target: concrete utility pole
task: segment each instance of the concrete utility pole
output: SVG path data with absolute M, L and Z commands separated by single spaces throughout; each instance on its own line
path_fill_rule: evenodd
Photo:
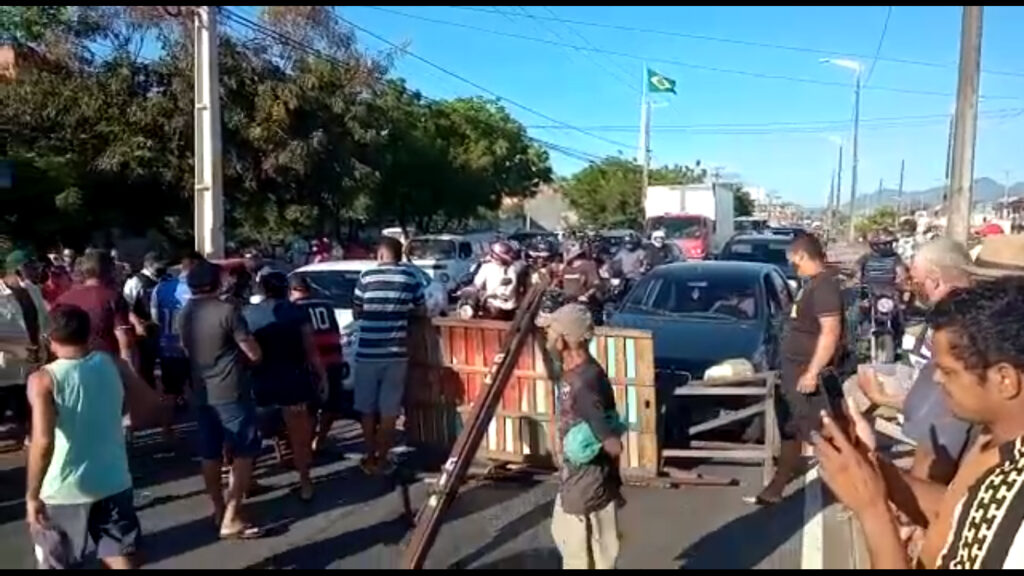
M 901 213 L 902 203 L 902 198 L 904 182 L 904 178 L 905 160 L 901 160 L 898 186 L 897 191 L 897 213 L 898 217 Z
M 860 104 L 861 82 L 861 68 L 858 66 L 856 70 L 855 91 L 853 141 L 851 173 L 850 204 L 849 213 L 848 240 L 851 244 L 856 240 L 855 217 L 855 204 L 857 191 L 858 169 L 859 131 Z
M 194 49 L 195 119 L 195 150 L 194 154 L 195 172 L 195 249 L 208 258 L 223 258 L 224 252 L 223 203 L 221 141 L 221 121 L 219 93 L 218 46 L 216 23 L 216 6 L 198 6 L 194 10 L 195 45 Z
M 983 6 L 963 6 L 959 72 L 953 142 L 950 191 L 947 206 L 948 213 L 947 236 L 965 244 L 969 236 L 975 147 L 976 143 L 982 33 Z

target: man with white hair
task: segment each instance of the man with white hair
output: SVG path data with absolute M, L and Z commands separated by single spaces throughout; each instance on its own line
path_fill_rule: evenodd
M 969 438 L 970 425 L 953 415 L 941 390 L 934 382 L 935 368 L 932 360 L 930 331 L 924 330 L 915 337 L 908 335 L 904 337 L 904 346 L 911 365 L 867 365 L 859 367 L 857 379 L 858 389 L 848 389 L 848 395 L 859 411 L 865 411 L 870 405 L 885 407 L 902 412 L 904 419 L 902 433 L 917 444 L 911 474 L 920 479 L 948 483 L 954 475 Z M 918 296 L 931 306 L 954 290 L 971 286 L 971 258 L 963 245 L 946 237 L 940 237 L 922 246 L 916 255 L 910 268 L 910 276 Z

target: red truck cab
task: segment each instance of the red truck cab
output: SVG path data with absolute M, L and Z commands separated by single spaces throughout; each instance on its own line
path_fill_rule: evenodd
M 658 230 L 664 230 L 667 239 L 677 245 L 687 260 L 701 260 L 710 257 L 712 249 L 713 222 L 705 216 L 693 214 L 667 214 L 648 218 L 645 225 L 645 230 L 648 235 L 652 232 Z

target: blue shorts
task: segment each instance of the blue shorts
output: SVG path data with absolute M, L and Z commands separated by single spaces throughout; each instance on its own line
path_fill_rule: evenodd
M 406 379 L 408 361 L 403 359 L 396 360 L 356 360 L 354 376 L 354 406 L 356 411 L 364 415 L 378 414 L 383 417 L 393 418 L 401 415 Z
M 99 559 L 134 555 L 141 543 L 142 531 L 134 508 L 133 491 L 129 489 L 95 502 L 79 504 L 47 504 L 46 508 L 49 521 L 45 527 L 30 529 L 38 568 L 47 569 L 68 569 L 81 567 L 89 551 L 93 550 Z
M 201 459 L 220 461 L 223 457 L 223 451 L 226 446 L 234 458 L 254 458 L 259 455 L 262 445 L 262 440 L 259 433 L 255 407 L 251 402 L 234 402 L 226 404 L 198 406 L 196 415 L 199 435 L 199 455 Z

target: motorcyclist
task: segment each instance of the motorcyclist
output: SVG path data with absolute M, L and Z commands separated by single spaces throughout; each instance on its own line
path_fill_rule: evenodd
M 636 233 L 630 232 L 623 240 L 622 246 L 612 259 L 613 265 L 622 271 L 623 276 L 630 280 L 635 280 L 640 278 L 648 269 L 648 265 L 645 251 L 643 249 L 641 238 Z
M 519 305 L 523 288 L 524 264 L 520 257 L 520 253 L 509 241 L 499 240 L 490 246 L 489 259 L 480 266 L 473 283 L 480 294 L 484 305 L 490 315 L 502 317 L 511 316 Z
M 584 302 L 591 302 L 595 297 L 600 287 L 601 280 L 598 271 L 598 266 L 580 241 L 570 240 L 566 242 L 564 253 L 564 262 L 559 283 L 562 291 L 569 300 L 575 299 Z
M 869 244 L 871 251 L 859 260 L 857 268 L 861 284 L 868 286 L 873 292 L 894 293 L 901 287 L 908 276 L 907 266 L 895 249 L 896 238 L 894 234 L 886 228 L 872 235 L 869 239 Z
M 664 230 L 655 230 L 651 235 L 651 245 L 648 247 L 646 256 L 647 262 L 652 268 L 658 266 L 676 261 L 676 255 L 666 241 L 666 234 Z
M 527 261 L 530 267 L 530 280 L 531 284 L 536 284 L 543 276 L 550 280 L 556 277 L 556 268 L 555 259 L 557 248 L 551 239 L 541 237 L 532 241 L 527 249 Z

